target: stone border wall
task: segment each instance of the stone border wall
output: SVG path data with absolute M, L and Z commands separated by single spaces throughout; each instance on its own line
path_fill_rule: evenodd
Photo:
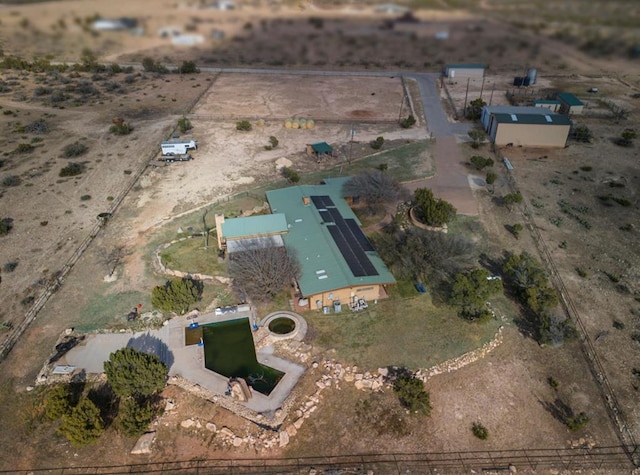
M 184 272 L 167 268 L 162 262 L 160 253 L 172 245 L 189 239 L 197 238 L 201 238 L 202 234 L 198 235 L 193 235 L 184 237 L 170 241 L 170 242 L 161 244 L 154 252 L 152 261 L 154 269 L 161 274 L 182 278 L 191 278 L 195 280 L 205 281 L 208 280 L 215 280 L 216 277 L 203 274 Z
M 446 234 L 448 231 L 447 225 L 445 224 L 441 227 L 430 226 L 423 223 L 419 221 L 415 215 L 415 207 L 411 207 L 409 210 L 409 217 L 412 224 L 417 227 L 425 230 L 437 232 L 442 232 Z

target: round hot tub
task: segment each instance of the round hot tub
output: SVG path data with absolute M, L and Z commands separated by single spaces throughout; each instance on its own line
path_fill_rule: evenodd
M 296 328 L 296 321 L 291 318 L 287 316 L 278 316 L 269 322 L 268 326 L 269 332 L 279 335 L 287 335 L 293 332 Z
M 276 340 L 291 339 L 302 341 L 307 331 L 307 324 L 304 318 L 296 313 L 288 311 L 276 311 L 266 316 L 260 323 L 261 326 L 267 329 L 271 338 Z

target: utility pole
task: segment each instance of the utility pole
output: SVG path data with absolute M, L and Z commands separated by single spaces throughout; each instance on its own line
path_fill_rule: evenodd
M 350 140 L 349 151 L 348 164 L 351 164 L 352 151 L 353 141 L 354 135 L 356 134 L 356 130 L 352 127 L 354 126 L 352 124 L 350 131 Z
M 400 123 L 402 116 L 403 107 L 405 100 L 405 95 L 403 90 L 402 96 L 399 113 L 398 120 Z
M 467 86 L 466 88 L 464 105 L 463 112 L 463 116 L 466 116 L 466 111 L 468 95 L 470 78 L 468 78 L 467 82 Z

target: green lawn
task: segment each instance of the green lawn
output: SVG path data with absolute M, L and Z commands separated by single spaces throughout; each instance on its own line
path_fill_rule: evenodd
M 428 295 L 407 298 L 391 298 L 381 301 L 376 305 L 370 302 L 367 311 L 356 313 L 348 311 L 338 314 L 325 315 L 309 312 L 305 316 L 317 339 L 316 343 L 327 349 L 332 348 L 336 350 L 336 358 L 345 363 L 354 363 L 363 368 L 371 370 L 389 365 L 405 366 L 411 369 L 426 368 L 465 353 L 481 346 L 493 338 L 499 326 L 499 321 L 492 320 L 484 324 L 469 323 L 456 316 L 456 310 L 449 307 L 434 307 Z
M 77 331 L 86 332 L 102 329 L 116 327 L 121 328 L 128 327 L 126 319 L 127 314 L 138 304 L 142 304 L 141 313 L 147 312 L 151 310 L 150 297 L 150 289 L 148 294 L 133 291 L 117 293 L 108 293 L 108 284 L 104 284 L 105 288 L 101 291 L 95 293 L 93 298 L 87 304 L 81 313 L 79 321 L 74 327 Z
M 214 237 L 209 237 L 209 247 L 204 250 L 204 242 L 202 237 L 198 237 L 176 242 L 161 252 L 161 256 L 162 262 L 167 268 L 184 272 L 211 275 L 226 275 L 226 265 L 218 262 L 217 253 L 217 244 Z

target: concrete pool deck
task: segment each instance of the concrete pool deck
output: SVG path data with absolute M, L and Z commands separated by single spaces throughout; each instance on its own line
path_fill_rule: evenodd
M 83 370 L 88 374 L 103 374 L 104 362 L 109 359 L 110 354 L 122 348 L 129 347 L 156 355 L 169 367 L 169 376 L 179 376 L 207 390 L 221 398 L 230 398 L 226 395 L 228 378 L 208 370 L 204 365 L 204 348 L 197 345 L 185 346 L 185 329 L 192 321 L 183 316 L 172 318 L 160 329 L 134 333 L 93 334 L 86 337 L 82 343 L 68 351 L 56 364 L 76 366 L 76 371 Z M 280 408 L 305 370 L 303 366 L 273 355 L 273 347 L 268 346 L 256 351 L 258 362 L 286 373 L 268 397 L 256 391 L 252 391 L 252 396 L 247 402 L 233 401 L 257 413 L 268 415 Z M 252 321 L 252 312 L 239 312 L 234 314 L 218 315 L 211 313 L 199 315 L 195 319 L 199 325 L 243 318 L 248 318 Z

